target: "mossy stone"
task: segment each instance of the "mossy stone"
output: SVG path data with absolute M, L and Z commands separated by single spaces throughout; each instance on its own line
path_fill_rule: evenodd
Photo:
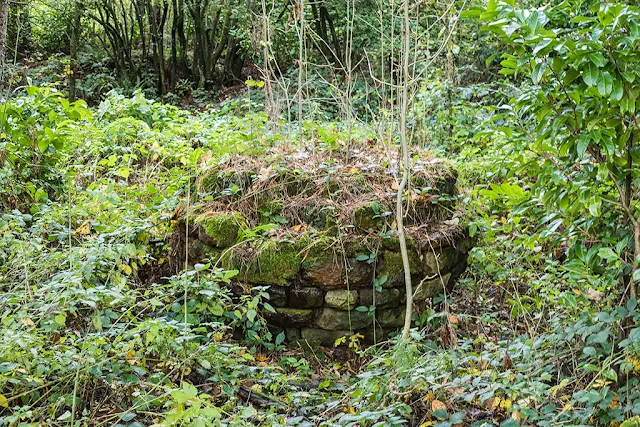
M 222 266 L 226 269 L 235 269 L 239 270 L 238 278 L 253 284 L 261 284 L 289 286 L 292 278 L 297 275 L 300 269 L 300 258 L 298 252 L 292 244 L 281 242 L 278 243 L 270 242 L 262 247 L 251 251 L 250 255 L 244 256 L 240 253 L 247 251 L 247 247 L 237 247 L 231 250 L 229 255 L 224 257 Z
M 266 290 L 269 295 L 268 301 L 272 306 L 277 307 L 284 307 L 289 305 L 289 287 L 276 285 L 272 285 Z
M 315 315 L 314 311 L 310 309 L 302 309 L 286 307 L 279 308 L 275 308 L 275 312 L 269 312 L 264 315 L 270 323 L 287 328 L 294 326 L 307 326 L 313 323 Z
M 317 240 L 301 239 L 298 246 L 304 254 L 301 266 L 301 276 L 304 282 L 311 286 L 321 288 L 326 290 L 339 288 L 343 286 L 343 269 L 342 260 L 333 251 L 330 240 Z
M 354 213 L 354 225 L 359 229 L 367 231 L 378 230 L 383 228 L 385 224 L 385 219 L 381 214 L 387 209 L 378 202 L 372 202 L 357 208 Z
M 388 287 L 392 287 L 404 283 L 404 267 L 401 253 L 397 252 L 385 251 L 383 254 L 378 277 L 386 275 L 389 278 L 383 286 Z M 421 273 L 421 262 L 417 253 L 413 251 L 408 251 L 410 271 L 413 276 Z
M 382 328 L 398 328 L 404 325 L 405 317 L 405 309 L 390 309 L 386 310 L 376 311 L 376 320 Z
M 325 298 L 325 302 L 327 306 L 335 308 L 342 310 L 347 310 L 355 308 L 357 300 L 358 295 L 357 291 L 353 290 L 331 290 L 326 293 Z
M 396 307 L 401 305 L 404 301 L 404 294 L 401 295 L 400 289 L 394 288 L 385 288 L 378 292 L 375 292 L 375 308 L 381 308 Z M 368 307 L 374 304 L 374 290 L 370 288 L 368 289 L 361 289 L 359 292 L 360 300 L 359 304 Z
M 374 265 L 367 262 L 358 261 L 355 259 L 348 260 L 348 269 L 345 275 L 345 282 L 347 282 L 350 288 L 359 288 L 371 285 L 373 278 Z
M 351 311 L 346 311 L 325 307 L 315 323 L 318 328 L 328 330 L 343 330 L 360 329 L 364 328 L 371 323 L 368 313 L 353 310 Z
M 441 276 L 441 278 L 437 277 L 431 280 L 422 281 L 414 291 L 414 302 L 422 302 L 434 297 L 440 294 L 448 285 L 451 278 L 451 273 L 448 273 Z
M 456 260 L 459 253 L 453 247 L 445 247 L 435 251 L 432 250 L 425 253 L 423 257 L 424 261 L 424 274 L 427 276 L 432 276 L 438 274 L 443 274 L 451 270 L 451 268 Z
M 343 279 L 342 281 L 343 270 L 342 266 L 332 261 L 326 260 L 325 262 L 317 264 L 318 265 L 303 268 L 302 273 L 302 279 L 309 285 L 324 289 L 335 289 L 343 286 Z
M 324 295 L 322 290 L 318 288 L 312 287 L 304 287 L 300 288 L 291 289 L 290 304 L 292 307 L 299 308 L 311 308 L 322 307 L 324 300 Z
M 195 218 L 195 223 L 200 226 L 199 240 L 209 245 L 224 248 L 232 246 L 236 242 L 240 228 L 245 223 L 244 218 L 240 212 L 213 212 L 209 211 L 199 215 Z
M 333 347 L 337 340 L 343 337 L 348 337 L 353 334 L 347 330 L 327 330 L 315 328 L 301 328 L 301 339 L 311 342 L 319 342 L 321 345 Z

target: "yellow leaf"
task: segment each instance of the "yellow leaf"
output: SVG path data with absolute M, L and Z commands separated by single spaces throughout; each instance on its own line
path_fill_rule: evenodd
M 300 232 L 303 227 L 303 225 L 301 224 L 297 224 L 299 225 L 296 225 L 292 227 L 295 232 Z
M 431 403 L 431 408 L 432 412 L 434 412 L 438 410 L 447 410 L 447 408 L 445 404 L 441 401 L 436 399 Z
M 131 275 L 132 273 L 132 269 L 129 265 L 123 264 L 121 267 L 122 271 L 127 275 Z
M 8 402 L 8 400 L 4 395 L 0 394 L 0 407 L 8 408 L 9 407 Z
M 502 401 L 500 403 L 500 408 L 506 411 L 510 409 L 512 406 L 512 401 L 507 399 L 502 399 Z
M 347 171 L 351 174 L 358 173 L 360 171 L 359 168 L 353 167 L 352 167 Z
M 435 398 L 435 397 L 434 393 L 431 393 L 431 392 L 427 394 L 423 399 L 424 402 L 427 402 Z
M 83 224 L 76 229 L 77 234 L 81 236 L 85 235 L 89 235 L 91 231 L 91 225 L 89 221 L 85 221 Z

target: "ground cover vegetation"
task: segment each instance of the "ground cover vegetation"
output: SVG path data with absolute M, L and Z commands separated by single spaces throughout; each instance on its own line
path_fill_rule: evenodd
M 368 426 L 640 426 L 640 310 L 636 302 L 640 268 L 639 163 L 640 11 L 632 2 L 487 0 L 463 1 L 386 2 L 342 0 L 274 2 L 191 0 L 0 1 L 0 426 L 225 426 L 229 425 Z M 402 303 L 412 307 L 410 328 L 403 337 Z M 440 263 L 457 266 L 450 282 L 440 275 Z M 459 252 L 433 250 L 437 236 Z M 323 311 L 342 317 L 301 319 Z M 292 295 L 301 280 L 309 293 Z M 306 327 L 320 320 L 336 328 Z M 421 248 L 431 246 L 433 257 L 427 259 Z M 385 320 L 385 304 L 396 313 Z

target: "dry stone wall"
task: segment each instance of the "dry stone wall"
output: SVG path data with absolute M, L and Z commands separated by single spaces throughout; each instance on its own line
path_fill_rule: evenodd
M 366 151 L 351 151 L 351 164 L 343 164 L 344 155 L 331 152 L 310 153 L 300 149 L 292 153 L 279 154 L 276 158 L 238 157 L 202 175 L 196 183 L 194 199 L 180 213 L 176 229 L 175 254 L 184 254 L 184 241 L 189 240 L 188 257 L 191 265 L 206 259 L 224 268 L 238 270 L 233 288 L 238 292 L 250 292 L 254 286 L 268 286 L 269 300 L 275 311 L 265 313 L 268 323 L 278 330 L 284 330 L 289 341 L 306 340 L 331 346 L 339 337 L 360 334 L 369 342 L 384 339 L 404 324 L 405 291 L 402 260 L 393 224 L 393 216 L 395 171 L 390 166 L 382 167 L 386 160 Z M 462 229 L 452 223 L 456 174 L 450 166 L 436 160 L 416 164 L 412 182 L 413 190 L 406 219 L 409 245 L 409 256 L 416 306 L 420 305 L 452 286 L 465 267 L 468 242 Z M 186 216 L 190 218 L 189 239 L 186 239 Z

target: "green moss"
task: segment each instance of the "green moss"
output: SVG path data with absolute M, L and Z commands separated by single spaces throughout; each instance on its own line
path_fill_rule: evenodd
M 236 242 L 240 228 L 245 224 L 244 217 L 238 212 L 206 212 L 196 217 L 195 223 L 203 227 L 206 234 L 211 240 L 211 245 L 219 247 L 230 247 Z
M 216 191 L 217 181 L 217 171 L 213 170 L 212 171 L 208 171 L 198 177 L 195 183 L 195 188 L 198 193 L 212 193 Z
M 361 230 L 379 230 L 383 228 L 385 224 L 385 220 L 383 215 L 388 209 L 379 202 L 374 201 L 357 208 L 354 213 L 354 225 Z
M 394 284 L 404 280 L 403 278 L 404 272 L 402 257 L 400 252 L 385 251 L 383 255 L 378 276 L 387 275 L 389 279 L 387 283 Z M 420 272 L 421 266 L 420 260 L 417 253 L 410 251 L 409 254 L 409 259 L 410 271 L 412 274 L 416 274 Z
M 195 187 L 197 192 L 209 194 L 222 192 L 227 189 L 237 187 L 237 191 L 241 193 L 251 186 L 255 172 L 253 171 L 222 171 L 217 168 L 215 168 L 200 175 L 196 181 Z
M 279 242 L 268 242 L 257 248 L 248 250 L 247 246 L 232 250 L 229 256 L 225 256 L 223 262 L 223 267 L 227 269 L 236 269 L 240 271 L 239 278 L 254 284 L 268 284 L 285 286 L 289 285 L 288 280 L 292 278 L 299 272 L 301 263 L 299 253 L 292 244 Z M 249 256 L 243 255 L 250 252 Z
M 328 263 L 341 262 L 336 258 L 334 239 L 325 235 L 321 235 L 306 233 L 300 237 L 296 245 L 301 256 L 301 267 L 305 269 Z

